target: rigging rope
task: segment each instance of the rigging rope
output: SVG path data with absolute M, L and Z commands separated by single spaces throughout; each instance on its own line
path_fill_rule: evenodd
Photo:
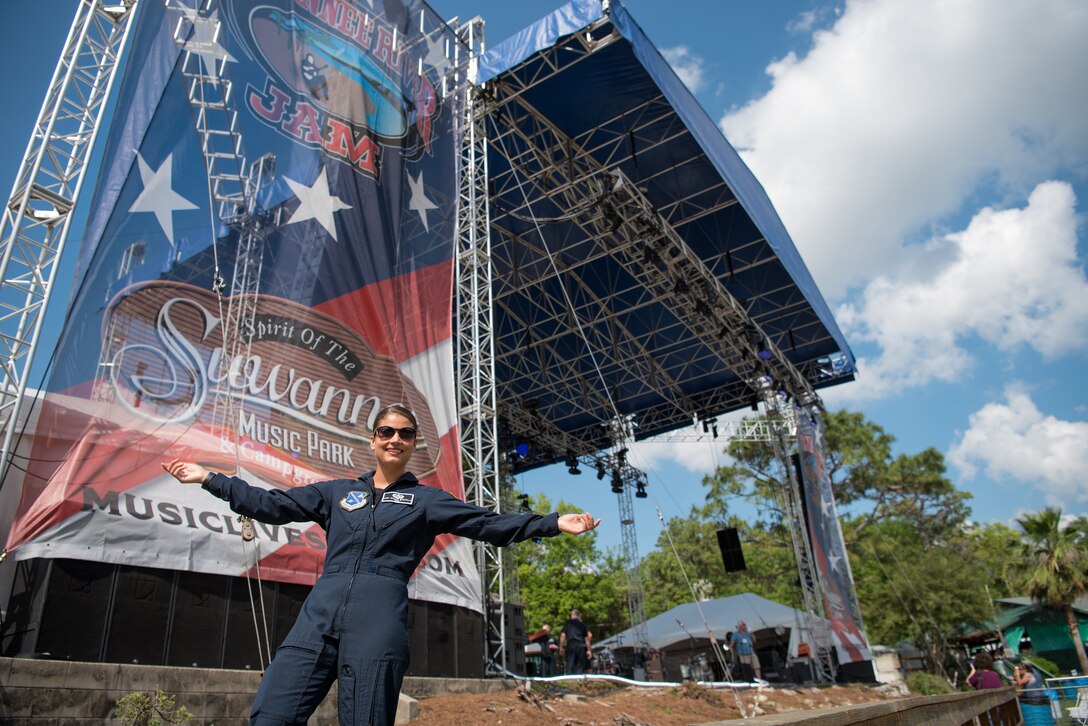
M 271 660 L 271 644 L 260 569 L 260 551 L 252 521 L 247 517 L 238 517 L 242 527 L 241 546 L 243 571 L 245 575 L 257 646 L 260 667 L 263 672 Z M 208 154 L 206 133 L 202 145 L 202 155 L 204 163 L 214 270 L 211 289 L 215 294 L 220 323 L 221 350 L 220 365 L 225 367 L 224 375 L 218 376 L 220 387 L 227 380 L 235 361 L 228 357 L 229 333 L 233 333 L 236 340 L 242 330 L 227 331 L 227 313 L 224 309 L 223 292 L 226 285 L 221 271 L 218 245 L 216 203 L 213 190 L 211 163 Z M 241 472 L 240 447 L 237 440 L 237 422 L 245 402 L 239 398 L 236 407 L 235 396 L 228 385 L 224 395 L 222 432 L 229 432 L 234 444 L 235 472 Z M 201 69 L 202 58 L 196 60 L 196 74 L 194 81 L 199 87 L 201 114 L 207 107 L 204 91 L 205 77 Z M 253 567 L 249 567 L 249 555 L 246 544 L 253 540 Z M 245 346 L 246 360 L 251 354 L 252 342 L 250 337 Z M 246 215 L 252 215 L 254 211 L 250 200 L 246 199 Z M 257 599 L 253 596 L 253 570 L 256 578 Z M 235 279 L 238 274 L 239 255 L 235 255 Z M 239 226 L 239 244 L 247 232 Z M 244 195 L 247 177 L 241 168 Z M 244 295 L 246 291 L 231 290 L 233 296 Z M 207 0 L 205 10 L 210 10 L 214 0 Z M 260 611 L 260 625 L 257 617 L 258 603 Z M 186 50 L 190 61 L 194 55 Z M 231 304 L 239 304 L 235 296 Z M 216 422 L 213 416 L 212 424 L 213 430 Z M 195 31 L 195 27 L 190 30 L 190 36 Z

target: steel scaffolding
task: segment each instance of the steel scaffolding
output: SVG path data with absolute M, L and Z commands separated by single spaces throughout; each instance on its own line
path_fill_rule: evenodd
M 484 45 L 484 22 L 477 17 L 457 29 L 470 55 L 466 63 L 455 57 L 456 66 L 467 76 L 455 84 L 458 89 L 461 144 L 458 183 L 457 236 L 455 262 L 455 300 L 456 318 L 455 353 L 457 400 L 461 426 L 461 450 L 466 500 L 497 513 L 502 510 L 494 356 L 492 278 L 487 173 L 487 140 L 484 108 L 475 85 L 476 65 Z M 484 648 L 486 669 L 493 674 L 507 671 L 504 560 L 499 548 L 477 541 L 474 546 L 485 609 Z
M 55 291 L 57 272 L 69 230 L 71 214 L 77 200 L 118 65 L 135 14 L 136 0 L 122 0 L 110 6 L 99 0 L 79 2 L 74 19 L 22 161 L 0 225 L 0 430 L 4 431 L 0 459 L 0 482 L 5 477 L 11 457 L 20 406 L 24 397 L 47 306 Z

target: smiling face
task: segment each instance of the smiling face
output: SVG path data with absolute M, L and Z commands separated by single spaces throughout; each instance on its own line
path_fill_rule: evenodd
M 375 423 L 375 431 L 371 438 L 370 447 L 374 453 L 380 468 L 384 469 L 405 467 L 414 451 L 416 443 L 415 438 L 405 441 L 397 429 L 415 429 L 416 425 L 407 417 L 398 413 L 392 412 L 386 414 Z M 395 430 L 389 438 L 384 438 L 377 433 L 383 427 L 390 427 Z

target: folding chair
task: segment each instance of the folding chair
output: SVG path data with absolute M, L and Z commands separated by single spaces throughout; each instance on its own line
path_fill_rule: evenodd
M 1088 724 L 1088 686 L 1082 686 L 1077 688 L 1077 700 L 1074 706 L 1068 708 L 1067 712 L 1073 723 L 1080 724 Z

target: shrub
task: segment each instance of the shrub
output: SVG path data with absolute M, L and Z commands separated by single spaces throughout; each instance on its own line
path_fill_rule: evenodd
M 183 723 L 193 719 L 193 714 L 183 706 L 175 706 L 174 697 L 164 693 L 161 689 L 157 689 L 153 696 L 140 692 L 131 693 L 118 700 L 116 706 L 116 717 L 126 726 L 162 726 L 162 724 Z
M 906 685 L 912 693 L 923 695 L 938 695 L 952 693 L 953 689 L 945 678 L 928 673 L 922 672 L 914 672 L 907 675 L 906 680 Z
M 1039 668 L 1043 673 L 1044 678 L 1051 677 L 1057 677 L 1061 674 L 1058 666 L 1050 660 L 1043 658 L 1033 653 L 1022 658 Z

